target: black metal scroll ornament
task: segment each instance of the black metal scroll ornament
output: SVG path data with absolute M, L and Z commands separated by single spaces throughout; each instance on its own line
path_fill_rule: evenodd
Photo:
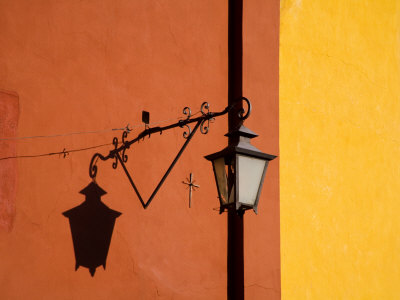
M 251 112 L 251 103 L 247 98 L 243 97 L 242 98 L 230 105 L 220 112 L 209 112 L 209 105 L 207 102 L 203 102 L 200 109 L 201 115 L 200 117 L 192 118 L 191 110 L 188 106 L 183 109 L 183 113 L 186 117 L 178 122 L 162 127 L 148 127 L 135 138 L 127 142 L 126 139 L 129 131 L 124 131 L 122 138 L 122 145 L 119 146 L 118 138 L 114 137 L 113 141 L 114 149 L 110 151 L 108 155 L 104 156 L 99 153 L 95 153 L 92 158 L 90 163 L 89 172 L 90 177 L 95 181 L 98 169 L 97 164 L 98 159 L 105 161 L 109 159 L 116 159 L 111 166 L 116 169 L 119 161 L 140 201 L 144 209 L 147 208 L 177 162 L 199 127 L 202 134 L 207 134 L 209 130 L 210 122 L 214 120 L 215 118 L 226 114 L 233 109 L 236 109 L 240 120 L 244 120 L 248 118 Z M 154 133 L 162 132 L 177 127 L 186 127 L 183 136 L 186 140 L 176 156 L 147 201 L 148 202 L 144 202 L 125 165 L 128 158 L 125 152 L 131 145 L 148 136 Z M 242 102 L 246 103 L 247 109 L 243 109 Z M 188 124 L 195 123 L 193 130 Z M 123 155 L 119 155 L 121 151 Z

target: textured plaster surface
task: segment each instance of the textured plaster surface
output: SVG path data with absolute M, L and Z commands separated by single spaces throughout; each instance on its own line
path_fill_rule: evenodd
M 0 161 L 0 229 L 9 233 L 12 229 L 15 216 L 15 205 L 17 194 L 17 161 L 15 160 Z M 17 152 L 17 142 L 13 140 L 17 135 L 18 118 L 19 114 L 18 95 L 14 93 L 0 90 L 0 138 L 8 138 L 11 140 L 0 140 L 0 157 L 4 157 L 15 156 Z
M 18 92 L 20 104 L 18 136 L 45 135 L 136 126 L 130 137 L 135 136 L 144 126 L 140 124 L 142 110 L 150 111 L 150 122 L 164 121 L 161 125 L 177 121 L 184 106 L 190 106 L 195 114 L 204 100 L 210 101 L 210 110 L 221 111 L 227 104 L 227 1 L 106 0 L 100 1 L 51 0 L 25 1 L 0 1 L 0 87 Z M 103 198 L 105 205 L 124 214 L 117 219 L 107 260 L 107 269 L 98 268 L 93 279 L 86 268 L 75 269 L 74 254 L 68 220 L 60 214 L 85 200 L 78 192 L 91 181 L 88 175 L 89 161 L 96 150 L 106 155 L 113 145 L 90 151 L 71 153 L 64 160 L 63 155 L 17 160 L 18 184 L 14 225 L 11 232 L 0 232 L 0 299 L 224 299 L 226 295 L 226 215 L 219 215 L 217 195 L 211 165 L 202 157 L 226 146 L 227 118 L 220 118 L 211 125 L 209 135 L 197 134 L 148 209 L 144 211 L 121 168 L 113 170 L 110 161 L 98 163 L 97 183 L 108 192 Z M 261 136 L 254 141 L 256 146 L 271 154 L 278 155 L 278 33 L 279 11 L 278 1 L 246 1 L 245 11 L 247 39 L 245 43 L 245 77 L 244 92 L 252 100 L 255 112 L 248 122 L 249 127 Z M 278 159 L 270 164 L 259 207 L 259 215 L 245 214 L 245 284 L 247 298 L 262 299 L 268 296 L 280 298 L 279 244 L 279 216 Z M 148 197 L 183 143 L 181 129 L 153 136 L 129 149 L 127 167 L 144 198 Z M 53 152 L 108 143 L 122 132 L 112 131 L 99 134 L 79 135 L 19 141 L 17 154 L 21 155 Z M 188 209 L 188 191 L 182 183 L 191 171 L 201 188 L 193 194 L 192 208 Z
M 282 299 L 399 299 L 400 230 L 399 209 L 400 171 L 398 161 L 400 157 L 400 31 L 400 1 L 304 1 L 281 1 L 280 42 L 280 80 L 281 222 Z

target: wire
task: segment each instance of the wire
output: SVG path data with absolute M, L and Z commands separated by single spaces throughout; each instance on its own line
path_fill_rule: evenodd
M 138 124 L 131 126 L 129 124 L 122 128 L 118 128 L 108 129 L 96 131 L 86 131 L 61 134 L 48 135 L 28 136 L 24 137 L 4 138 L 0 138 L 0 141 L 15 140 L 27 139 L 44 138 L 49 138 L 74 135 L 91 134 L 106 132 L 113 131 L 120 131 L 124 130 L 129 132 L 132 131 L 132 128 L 139 127 L 143 126 L 143 124 Z M 107 144 L 102 144 L 94 146 L 83 148 L 69 150 L 63 149 L 63 151 L 46 153 L 34 155 L 20 155 L 5 157 L 0 157 L 0 161 L 4 160 L 22 158 L 32 158 L 49 156 L 58 155 L 63 155 L 64 158 L 71 153 L 89 150 L 111 145 L 114 143 L 105 143 Z M 150 123 L 152 126 L 161 124 L 166 122 L 180 119 L 182 120 L 185 118 L 179 117 L 177 118 L 172 118 L 163 120 L 156 122 Z M 202 111 L 198 111 L 189 117 L 192 117 L 200 113 Z
M 134 128 L 140 127 L 144 125 L 142 124 L 136 124 L 132 126 L 129 125 L 129 124 L 122 128 L 117 128 L 107 129 L 95 131 L 86 131 L 67 133 L 62 134 L 44 135 L 18 137 L 0 138 L 0 141 L 17 140 L 30 139 L 45 138 L 49 138 L 60 137 L 76 135 L 91 134 L 92 134 L 115 131 L 123 131 L 125 130 L 129 132 L 130 131 Z M 179 118 L 172 118 L 150 123 L 149 126 L 159 125 L 160 124 L 173 120 L 184 119 L 181 117 L 177 117 Z M 191 116 L 193 116 L 199 113 L 200 111 L 197 112 Z
M 92 134 L 105 132 L 112 131 L 124 130 L 127 128 L 117 128 L 113 129 L 108 129 L 96 131 L 77 132 L 61 134 L 47 135 L 29 136 L 23 137 L 5 138 L 1 138 L 0 141 L 3 140 L 3 141 L 8 140 L 17 140 L 26 139 L 45 138 L 49 138 L 65 136 L 77 135 L 86 134 Z
M 53 152 L 41 154 L 33 155 L 21 155 L 5 157 L 0 158 L 0 162 L 2 160 L 12 159 L 23 158 L 32 158 L 48 156 L 57 155 L 64 155 L 64 159 L 69 153 L 85 151 L 98 148 L 106 146 L 113 145 L 113 143 L 105 143 L 107 144 L 102 144 L 94 146 L 83 148 L 68 150 L 67 151 L 64 147 L 64 150 L 59 152 Z

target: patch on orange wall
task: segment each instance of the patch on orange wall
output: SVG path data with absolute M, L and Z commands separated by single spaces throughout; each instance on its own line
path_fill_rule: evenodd
M 13 222 L 15 214 L 15 204 L 17 188 L 17 163 L 16 159 L 8 159 L 4 160 L 0 160 L 0 230 L 4 230 L 8 232 L 12 231 Z M 19 112 L 19 99 L 17 94 L 0 90 L 0 139 L 16 137 Z M 16 148 L 17 144 L 16 140 L 0 140 L 0 157 L 2 158 L 16 155 Z

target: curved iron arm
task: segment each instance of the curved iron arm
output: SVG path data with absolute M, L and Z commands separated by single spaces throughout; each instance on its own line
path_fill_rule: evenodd
M 252 106 L 250 100 L 245 97 L 243 97 L 239 100 L 243 100 L 247 105 L 247 110 L 246 114 L 244 108 L 241 108 L 238 113 L 238 116 L 240 120 L 244 120 L 248 118 L 250 115 L 252 108 Z M 237 105 L 238 101 L 236 101 L 233 105 L 233 106 Z
M 210 120 L 226 114 L 237 106 L 242 100 L 247 104 L 247 112 L 241 106 L 238 110 L 238 116 L 240 120 L 244 120 L 248 118 L 251 112 L 252 107 L 250 102 L 247 98 L 243 97 L 227 107 L 223 111 L 217 112 L 209 112 L 209 105 L 207 102 L 203 102 L 200 110 L 202 114 L 201 117 L 191 118 L 191 111 L 189 107 L 184 108 L 183 112 L 186 116 L 186 118 L 175 123 L 162 127 L 147 128 L 143 131 L 135 138 L 126 142 L 127 134 L 125 130 L 122 137 L 122 145 L 118 147 L 119 144 L 116 136 L 113 140 L 114 149 L 110 151 L 108 155 L 104 156 L 98 152 L 94 154 L 91 160 L 89 168 L 89 175 L 94 181 L 96 177 L 98 169 L 96 163 L 98 159 L 105 161 L 111 158 L 114 158 L 113 169 L 117 168 L 118 161 L 120 162 L 143 207 L 146 209 L 162 185 L 196 132 L 199 127 L 201 132 L 204 134 L 208 134 Z M 162 132 L 177 127 L 186 127 L 188 131 L 185 131 L 183 135 L 186 140 L 179 152 L 164 175 L 146 203 L 144 202 L 125 165 L 127 161 L 126 149 L 129 149 L 131 145 L 148 136 L 154 133 Z M 196 123 L 193 131 L 191 130 L 189 124 L 192 123 Z M 122 152 L 122 156 L 123 157 L 118 153 Z M 208 125 L 204 125 L 206 121 Z
M 95 153 L 92 158 L 90 163 L 89 172 L 89 176 L 93 179 L 96 177 L 98 169 L 96 163 L 99 158 L 103 161 L 105 161 L 112 157 L 110 155 L 106 156 L 103 156 L 103 155 L 99 153 Z

